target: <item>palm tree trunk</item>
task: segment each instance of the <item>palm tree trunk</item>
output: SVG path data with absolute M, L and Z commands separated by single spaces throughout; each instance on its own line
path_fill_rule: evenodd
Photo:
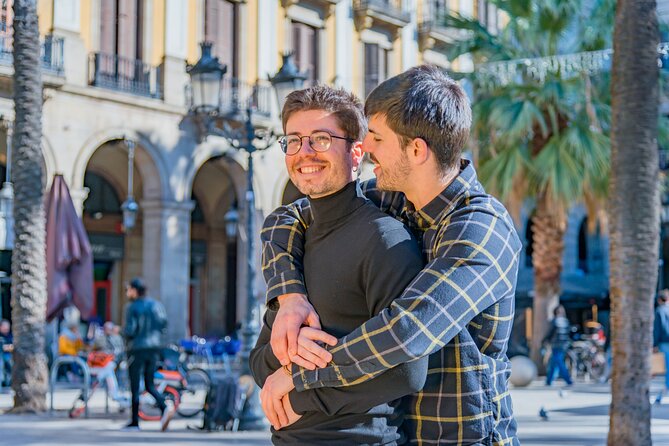
M 13 413 L 38 412 L 46 410 L 47 364 L 45 352 L 46 274 L 45 243 L 45 217 L 43 203 L 43 182 L 41 142 L 42 86 L 40 66 L 40 45 L 35 0 L 13 0 L 14 19 L 13 30 L 15 126 L 13 139 L 14 163 L 13 177 L 15 190 L 14 212 L 15 218 L 15 245 L 12 256 L 12 311 L 15 342 L 12 388 L 15 392 Z
M 657 46 L 659 42 L 659 35 L 655 1 L 617 0 L 612 77 L 612 160 L 610 192 L 610 278 L 613 366 L 610 416 L 609 445 L 651 445 L 649 388 L 650 378 L 650 355 L 652 343 L 653 302 L 658 272 L 659 224 L 658 157 L 657 143 L 658 83 Z
M 562 259 L 564 247 L 563 241 L 566 225 L 566 219 L 563 212 L 555 211 L 560 208 L 550 201 L 549 192 L 544 192 L 537 200 L 537 204 L 534 215 L 532 218 L 533 248 L 532 258 L 534 273 L 533 317 L 531 348 L 530 353 L 541 374 L 544 370 L 540 355 L 541 342 L 546 333 L 553 309 L 558 305 L 560 292 L 560 276 L 562 269 Z

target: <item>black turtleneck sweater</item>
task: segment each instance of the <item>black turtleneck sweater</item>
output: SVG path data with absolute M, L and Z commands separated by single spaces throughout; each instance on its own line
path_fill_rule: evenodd
M 400 222 L 384 214 L 362 195 L 357 182 L 352 182 L 336 193 L 319 199 L 310 199 L 314 221 L 305 233 L 304 275 L 309 300 L 319 315 L 323 330 L 337 338 L 347 334 L 388 306 L 406 287 L 423 266 L 420 249 L 408 229 Z M 304 415 L 296 423 L 278 431 L 272 429 L 273 444 L 401 444 L 404 440 L 399 427 L 404 419 L 399 404 L 399 397 L 422 390 L 427 372 L 426 358 L 397 366 L 373 379 L 357 385 L 335 388 L 322 388 L 300 392 L 293 391 L 288 395 L 295 413 Z M 269 346 L 271 327 L 276 313 L 268 309 L 265 315 L 265 322 L 255 349 L 251 352 L 250 365 L 256 380 L 261 387 L 266 378 L 281 366 Z M 384 296 L 376 301 L 366 296 Z

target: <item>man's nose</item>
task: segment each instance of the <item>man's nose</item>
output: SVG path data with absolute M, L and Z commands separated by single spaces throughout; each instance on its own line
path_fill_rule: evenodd
M 305 137 L 301 138 L 301 148 L 299 153 L 306 154 L 315 153 L 315 152 L 311 146 L 310 139 L 310 137 Z

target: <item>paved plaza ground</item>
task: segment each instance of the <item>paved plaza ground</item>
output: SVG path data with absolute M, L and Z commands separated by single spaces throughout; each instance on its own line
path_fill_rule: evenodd
M 94 395 L 91 404 L 91 415 L 89 419 L 68 419 L 66 410 L 75 398 L 76 391 L 69 389 L 58 389 L 55 395 L 55 413 L 35 416 L 0 415 L 0 445 L 66 445 L 70 446 L 106 444 L 127 446 L 145 444 L 160 444 L 164 446 L 189 445 L 236 445 L 257 446 L 270 444 L 270 432 L 226 432 L 202 433 L 187 429 L 187 425 L 201 423 L 200 419 L 174 419 L 168 432 L 160 432 L 158 422 L 142 422 L 142 432 L 123 432 L 119 430 L 127 421 L 127 414 L 120 414 L 112 403 L 110 414 L 105 414 L 101 393 Z M 523 446 L 573 445 L 577 446 L 604 445 L 608 426 L 608 408 L 610 400 L 609 385 L 577 383 L 571 391 L 559 392 L 559 386 L 550 389 L 537 380 L 529 387 L 512 389 L 514 404 L 519 424 L 519 435 Z M 662 406 L 653 406 L 652 423 L 653 441 L 655 445 L 669 445 L 669 396 Z M 11 407 L 12 395 L 5 391 L 0 394 L 0 411 Z M 653 393 L 661 387 L 661 380 L 655 379 L 652 386 Z M 547 421 L 538 415 L 541 408 L 547 412 Z

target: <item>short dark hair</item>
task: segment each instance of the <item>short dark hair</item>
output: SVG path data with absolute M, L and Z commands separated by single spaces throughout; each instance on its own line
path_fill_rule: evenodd
M 383 82 L 370 93 L 365 104 L 365 113 L 368 118 L 378 114 L 384 116 L 387 124 L 399 137 L 402 147 L 406 147 L 413 138 L 422 138 L 435 154 L 441 172 L 457 166 L 470 131 L 472 117 L 469 99 L 461 86 L 437 67 L 432 65 L 421 65 L 408 70 Z
M 145 283 L 143 279 L 139 277 L 135 277 L 130 281 L 128 286 L 135 289 L 137 292 L 139 296 L 143 296 L 146 294 L 146 290 L 147 288 Z
M 287 97 L 282 112 L 282 122 L 284 133 L 286 129 L 286 124 L 288 120 L 294 113 L 312 110 L 322 110 L 332 113 L 335 117 L 339 126 L 344 132 L 346 137 L 359 141 L 363 139 L 367 132 L 367 121 L 365 117 L 362 104 L 359 98 L 353 94 L 341 88 L 335 88 L 322 84 L 318 84 L 308 88 L 291 92 Z

